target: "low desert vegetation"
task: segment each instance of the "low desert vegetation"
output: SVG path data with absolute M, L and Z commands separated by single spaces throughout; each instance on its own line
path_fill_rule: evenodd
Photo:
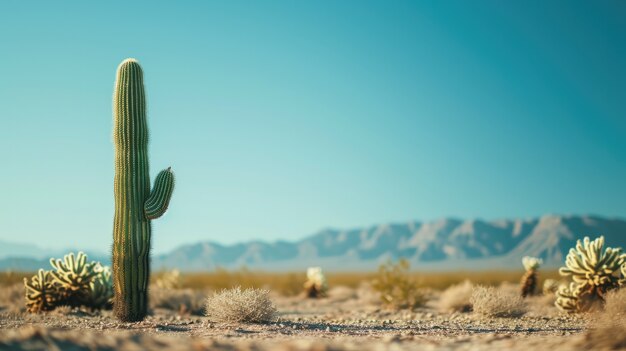
M 269 290 L 251 288 L 243 289 L 237 287 L 235 288 L 223 290 L 210 296 L 206 301 L 205 310 L 206 315 L 212 321 L 220 323 L 260 323 L 273 321 L 276 316 L 277 310 L 274 304 L 269 297 Z
M 181 272 L 178 278 L 178 287 L 182 289 L 187 288 L 197 290 L 220 290 L 238 286 L 245 288 L 266 288 L 282 296 L 295 296 L 302 293 L 303 285 L 307 281 L 306 272 L 274 272 L 254 271 L 243 268 L 238 270 L 231 270 L 219 269 L 209 272 L 193 273 Z M 478 285 L 497 286 L 504 282 L 517 282 L 519 275 L 519 271 L 503 271 L 477 271 L 431 272 L 412 271 L 407 274 L 421 286 L 436 290 L 444 290 L 451 286 L 468 280 Z M 365 282 L 370 282 L 376 278 L 377 272 L 324 272 L 328 286 L 342 286 L 357 289 Z M 37 272 L 2 271 L 0 275 L 0 286 L 11 285 L 18 282 L 23 284 L 23 279 L 32 277 Z M 552 279 L 556 280 L 560 277 L 557 270 L 547 270 L 542 273 L 542 278 Z M 164 275 L 172 271 L 161 271 L 153 274 L 150 280 L 156 283 Z M 540 279 L 540 285 L 544 282 Z
M 379 267 L 378 274 L 372 282 L 372 286 L 380 295 L 381 301 L 387 306 L 396 309 L 408 309 L 412 310 L 425 304 L 427 300 L 426 294 L 417 281 L 409 272 L 410 268 L 410 263 L 406 259 L 402 259 L 395 263 L 389 261 Z
M 555 279 L 546 279 L 543 284 L 542 291 L 544 295 L 555 295 L 561 283 Z
M 474 285 L 468 280 L 451 286 L 442 292 L 437 305 L 440 310 L 447 312 L 469 312 L 472 308 L 471 301 Z
M 108 267 L 102 265 L 96 261 L 88 262 L 85 253 L 80 252 L 76 255 L 72 253 L 65 255 L 63 259 L 51 259 L 50 262 L 53 269 L 49 271 L 40 269 L 37 274 L 29 279 L 24 277 L 26 305 L 29 312 L 41 312 L 50 311 L 60 306 L 81 307 L 81 306 L 96 309 L 110 308 L 112 306 L 113 290 L 111 272 Z
M 540 258 L 526 256 L 522 258 L 522 263 L 525 270 L 526 271 L 521 280 L 521 296 L 526 297 L 531 296 L 536 294 L 538 282 L 538 270 L 543 262 Z
M 625 288 L 614 290 L 606 294 L 604 310 L 603 314 L 607 316 L 609 319 L 626 321 L 626 289 Z
M 526 304 L 520 295 L 497 287 L 476 286 L 474 287 L 470 301 L 474 313 L 486 317 L 506 317 L 510 318 L 515 317 L 519 317 L 527 312 L 527 308 Z
M 164 289 L 177 289 L 181 288 L 181 275 L 179 270 L 174 269 L 169 271 L 163 271 L 158 273 L 153 277 L 154 285 L 159 288 Z
M 622 249 L 608 247 L 604 249 L 604 238 L 602 236 L 592 241 L 586 236 L 583 241 L 578 240 L 575 248 L 571 248 L 566 258 L 566 266 L 561 268 L 559 272 L 562 276 L 571 278 L 569 284 L 560 286 L 557 292 L 556 306 L 561 310 L 572 313 L 600 309 L 605 300 L 607 293 L 624 285 L 624 278 L 620 276 L 620 272 L 626 264 L 626 254 L 622 253 Z
M 310 267 L 307 271 L 307 280 L 304 284 L 305 295 L 309 298 L 317 298 L 326 297 L 328 292 L 328 285 L 326 277 L 322 271 L 321 267 Z
M 189 289 L 171 289 L 154 287 L 149 290 L 149 301 L 151 308 L 161 308 L 176 312 L 179 315 L 193 315 L 200 316 L 204 314 L 205 306 L 205 294 L 201 291 Z

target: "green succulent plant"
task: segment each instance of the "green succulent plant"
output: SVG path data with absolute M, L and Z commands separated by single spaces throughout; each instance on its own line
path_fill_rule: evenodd
M 111 270 L 108 266 L 103 266 L 98 263 L 94 269 L 97 273 L 92 279 L 89 285 L 89 305 L 95 308 L 106 308 L 112 306 L 114 293 L 113 288 L 113 282 Z
M 40 312 L 49 311 L 61 306 L 77 307 L 82 306 L 95 309 L 107 308 L 112 306 L 113 292 L 112 277 L 109 267 L 103 266 L 98 262 L 87 262 L 87 257 L 83 252 L 66 254 L 62 259 L 50 259 L 50 263 L 53 269 L 51 271 L 39 270 L 38 274 L 29 279 L 24 279 L 26 294 L 26 304 L 29 312 Z
M 562 310 L 570 312 L 588 310 L 595 302 L 603 302 L 607 292 L 620 286 L 619 270 L 626 261 L 626 254 L 622 254 L 622 248 L 604 248 L 604 237 L 602 236 L 592 241 L 587 236 L 582 241 L 578 240 L 575 248 L 571 248 L 566 258 L 566 266 L 561 268 L 559 272 L 562 276 L 571 277 L 572 281 L 569 287 L 561 287 L 557 292 L 556 306 Z M 576 300 L 575 304 L 571 303 L 572 299 Z
M 556 300 L 555 304 L 560 310 L 572 313 L 575 312 L 586 309 L 587 308 L 585 300 L 580 299 L 578 293 L 576 292 L 577 288 L 577 283 L 572 282 L 568 285 L 562 285 L 557 289 L 556 294 Z
M 63 259 L 50 259 L 50 264 L 55 269 L 51 272 L 54 282 L 59 285 L 59 291 L 65 296 L 60 296 L 58 300 L 62 300 L 65 305 L 72 306 L 79 306 L 88 304 L 90 297 L 90 285 L 98 273 L 95 269 L 97 262 L 87 262 L 87 255 L 81 251 L 76 255 L 71 253 L 64 256 Z
M 28 311 L 33 313 L 42 312 L 53 310 L 56 306 L 58 301 L 58 289 L 53 280 L 51 272 L 39 269 L 38 273 L 31 278 L 24 278 L 25 290 L 25 297 L 27 309 Z
M 168 207 L 174 186 L 174 175 L 170 168 L 161 171 L 157 176 L 151 190 L 150 184 L 148 150 L 148 130 L 146 114 L 146 107 L 142 68 L 135 59 L 126 59 L 118 66 L 113 99 L 113 139 L 115 150 L 115 168 L 114 189 L 115 209 L 113 235 L 113 246 L 112 259 L 115 300 L 114 308 L 116 317 L 123 321 L 141 321 L 147 313 L 148 303 L 148 291 L 150 272 L 151 222 L 164 214 Z

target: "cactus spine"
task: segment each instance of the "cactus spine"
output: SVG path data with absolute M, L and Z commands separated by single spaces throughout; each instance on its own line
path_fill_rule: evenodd
M 114 307 L 116 316 L 123 321 L 140 321 L 145 317 L 148 304 L 147 297 L 150 269 L 149 254 L 151 243 L 151 220 L 160 217 L 167 209 L 174 185 L 174 177 L 170 168 L 162 171 L 157 175 L 153 189 L 150 192 L 149 168 L 147 147 L 148 143 L 148 133 L 142 68 L 135 59 L 126 59 L 118 66 L 113 102 L 113 140 L 115 148 L 115 175 L 114 184 L 115 210 L 113 235 L 114 239 L 112 257 L 115 298 Z

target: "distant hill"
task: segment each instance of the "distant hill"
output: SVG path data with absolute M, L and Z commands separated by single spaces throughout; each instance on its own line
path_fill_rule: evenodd
M 220 267 L 230 269 L 245 267 L 253 270 L 286 271 L 302 270 L 310 266 L 320 266 L 331 271 L 372 270 L 388 259 L 408 258 L 412 263 L 412 267 L 419 270 L 448 270 L 521 269 L 521 257 L 528 255 L 544 258 L 546 266 L 555 267 L 562 264 L 569 248 L 573 247 L 577 239 L 604 235 L 608 246 L 626 248 L 626 220 L 593 216 L 573 216 L 547 215 L 540 218 L 524 219 L 506 219 L 493 221 L 448 219 L 429 222 L 414 222 L 376 225 L 371 227 L 345 230 L 326 229 L 301 240 L 290 242 L 284 241 L 270 242 L 254 241 L 232 245 L 223 245 L 210 241 L 181 246 L 168 253 L 152 257 L 155 270 L 176 268 L 186 271 L 208 271 Z M 41 256 L 23 255 L 30 248 L 23 247 L 12 250 L 22 255 L 0 255 L 0 269 L 32 270 L 49 266 L 44 251 Z M 90 254 L 90 258 L 108 262 L 109 258 L 103 254 Z
M 329 270 L 371 270 L 388 259 L 408 258 L 416 269 L 438 270 L 475 269 L 521 269 L 521 257 L 529 255 L 543 258 L 547 266 L 555 267 L 562 264 L 567 253 L 577 240 L 586 236 L 595 237 L 604 235 L 609 246 L 626 248 L 626 220 L 594 216 L 571 216 L 547 215 L 540 218 L 526 219 L 508 219 L 493 221 L 448 219 L 430 222 L 412 222 L 397 224 L 386 224 L 363 228 L 344 230 L 327 229 L 295 242 L 278 241 L 272 243 L 257 241 L 232 245 L 222 245 L 209 241 L 180 247 L 166 254 L 153 257 L 155 269 L 176 268 L 191 271 L 211 270 L 220 267 L 232 269 L 241 267 L 277 271 L 301 270 L 313 265 L 319 265 Z

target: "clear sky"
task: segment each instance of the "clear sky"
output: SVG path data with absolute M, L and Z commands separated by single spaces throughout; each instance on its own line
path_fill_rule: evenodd
M 137 58 L 144 67 L 151 133 L 151 174 L 172 165 L 178 181 L 168 213 L 153 224 L 154 248 L 159 253 L 180 244 L 208 240 L 229 243 L 245 240 L 295 240 L 326 227 L 342 228 L 453 216 L 464 218 L 528 217 L 549 213 L 588 213 L 622 217 L 626 215 L 626 3 L 622 1 L 172 1 L 160 6 L 153 1 L 0 1 L 0 240 L 37 243 L 44 247 L 108 250 L 112 239 L 113 197 L 112 93 L 116 66 L 127 57 Z

